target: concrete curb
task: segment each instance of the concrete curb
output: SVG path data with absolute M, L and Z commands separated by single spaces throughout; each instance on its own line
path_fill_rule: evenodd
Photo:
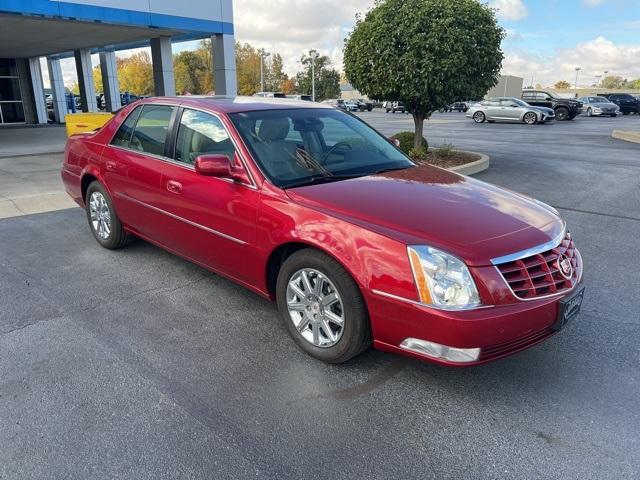
M 462 150 L 455 150 L 460 152 L 472 154 L 480 156 L 479 160 L 465 164 L 448 168 L 448 170 L 464 175 L 473 175 L 481 172 L 488 169 L 490 165 L 490 156 L 477 152 L 468 151 Z
M 611 136 L 616 139 L 619 139 L 624 141 L 636 143 L 640 143 L 640 132 L 628 131 L 617 130 L 613 130 L 613 131 Z

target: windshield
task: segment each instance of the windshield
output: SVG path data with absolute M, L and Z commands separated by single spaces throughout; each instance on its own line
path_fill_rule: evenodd
M 513 103 L 523 107 L 529 106 L 529 104 L 519 99 L 515 98 L 509 98 L 505 100 L 507 100 L 511 103 Z
M 591 97 L 590 100 L 593 103 L 609 103 L 611 102 L 607 99 L 603 97 Z
M 229 114 L 230 118 L 256 160 L 270 180 L 279 187 L 284 188 L 324 181 L 330 181 L 367 175 L 382 171 L 407 168 L 415 165 L 385 138 L 357 118 L 345 113 L 331 109 L 311 108 L 255 111 Z

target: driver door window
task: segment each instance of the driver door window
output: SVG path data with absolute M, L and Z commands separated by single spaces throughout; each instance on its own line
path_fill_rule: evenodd
M 176 142 L 175 155 L 176 160 L 190 165 L 194 164 L 197 157 L 201 155 L 210 154 L 219 154 L 228 156 L 230 160 L 233 160 L 235 152 L 235 147 L 224 126 L 219 118 L 210 114 L 194 110 L 185 109 L 180 120 Z

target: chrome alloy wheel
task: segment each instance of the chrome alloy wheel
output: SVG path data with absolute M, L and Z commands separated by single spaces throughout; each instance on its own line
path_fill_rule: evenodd
M 335 345 L 342 336 L 344 328 L 344 310 L 342 300 L 338 291 L 330 279 L 317 270 L 310 268 L 304 268 L 294 273 L 288 282 L 286 295 L 288 312 L 291 320 L 297 330 L 304 339 L 315 346 L 325 348 Z
M 527 112 L 524 116 L 523 120 L 525 121 L 523 122 L 529 125 L 535 124 L 537 121 L 537 117 L 535 113 L 531 112 Z
M 101 240 L 107 240 L 111 234 L 111 214 L 105 198 L 99 191 L 95 191 L 90 195 L 89 206 L 92 228 Z

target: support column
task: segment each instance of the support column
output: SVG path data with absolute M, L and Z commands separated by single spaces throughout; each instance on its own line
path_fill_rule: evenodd
M 36 123 L 42 124 L 46 124 L 48 120 L 42 75 L 40 61 L 40 57 L 32 57 L 28 59 L 30 74 L 30 82 L 33 94 L 34 110 Z
M 214 87 L 216 95 L 222 95 L 234 98 L 237 94 L 237 83 L 235 53 L 235 42 L 234 35 L 228 34 L 217 34 L 212 37 L 212 41 L 214 72 Z
M 175 96 L 175 82 L 174 75 L 173 60 L 170 37 L 157 37 L 150 40 L 151 49 L 154 81 L 154 92 L 156 96 Z
M 30 72 L 28 59 L 24 58 L 16 58 L 17 74 L 19 78 L 20 96 L 23 103 L 23 107 L 25 120 L 25 123 L 30 124 L 37 123 L 37 119 L 34 106 L 33 95 L 30 80 Z
M 93 72 L 91 60 L 91 52 L 87 49 L 82 49 L 80 50 L 75 50 L 74 54 L 79 87 L 82 107 L 82 112 L 94 112 L 98 110 L 93 76 Z
M 105 108 L 109 112 L 113 112 L 119 109 L 121 106 L 119 83 L 117 75 L 117 68 L 115 52 L 111 51 L 109 52 L 100 52 L 99 56 L 103 87 Z
M 47 57 L 47 63 L 52 94 L 54 116 L 56 123 L 65 123 L 65 116 L 68 111 L 63 77 L 59 58 L 55 58 Z

